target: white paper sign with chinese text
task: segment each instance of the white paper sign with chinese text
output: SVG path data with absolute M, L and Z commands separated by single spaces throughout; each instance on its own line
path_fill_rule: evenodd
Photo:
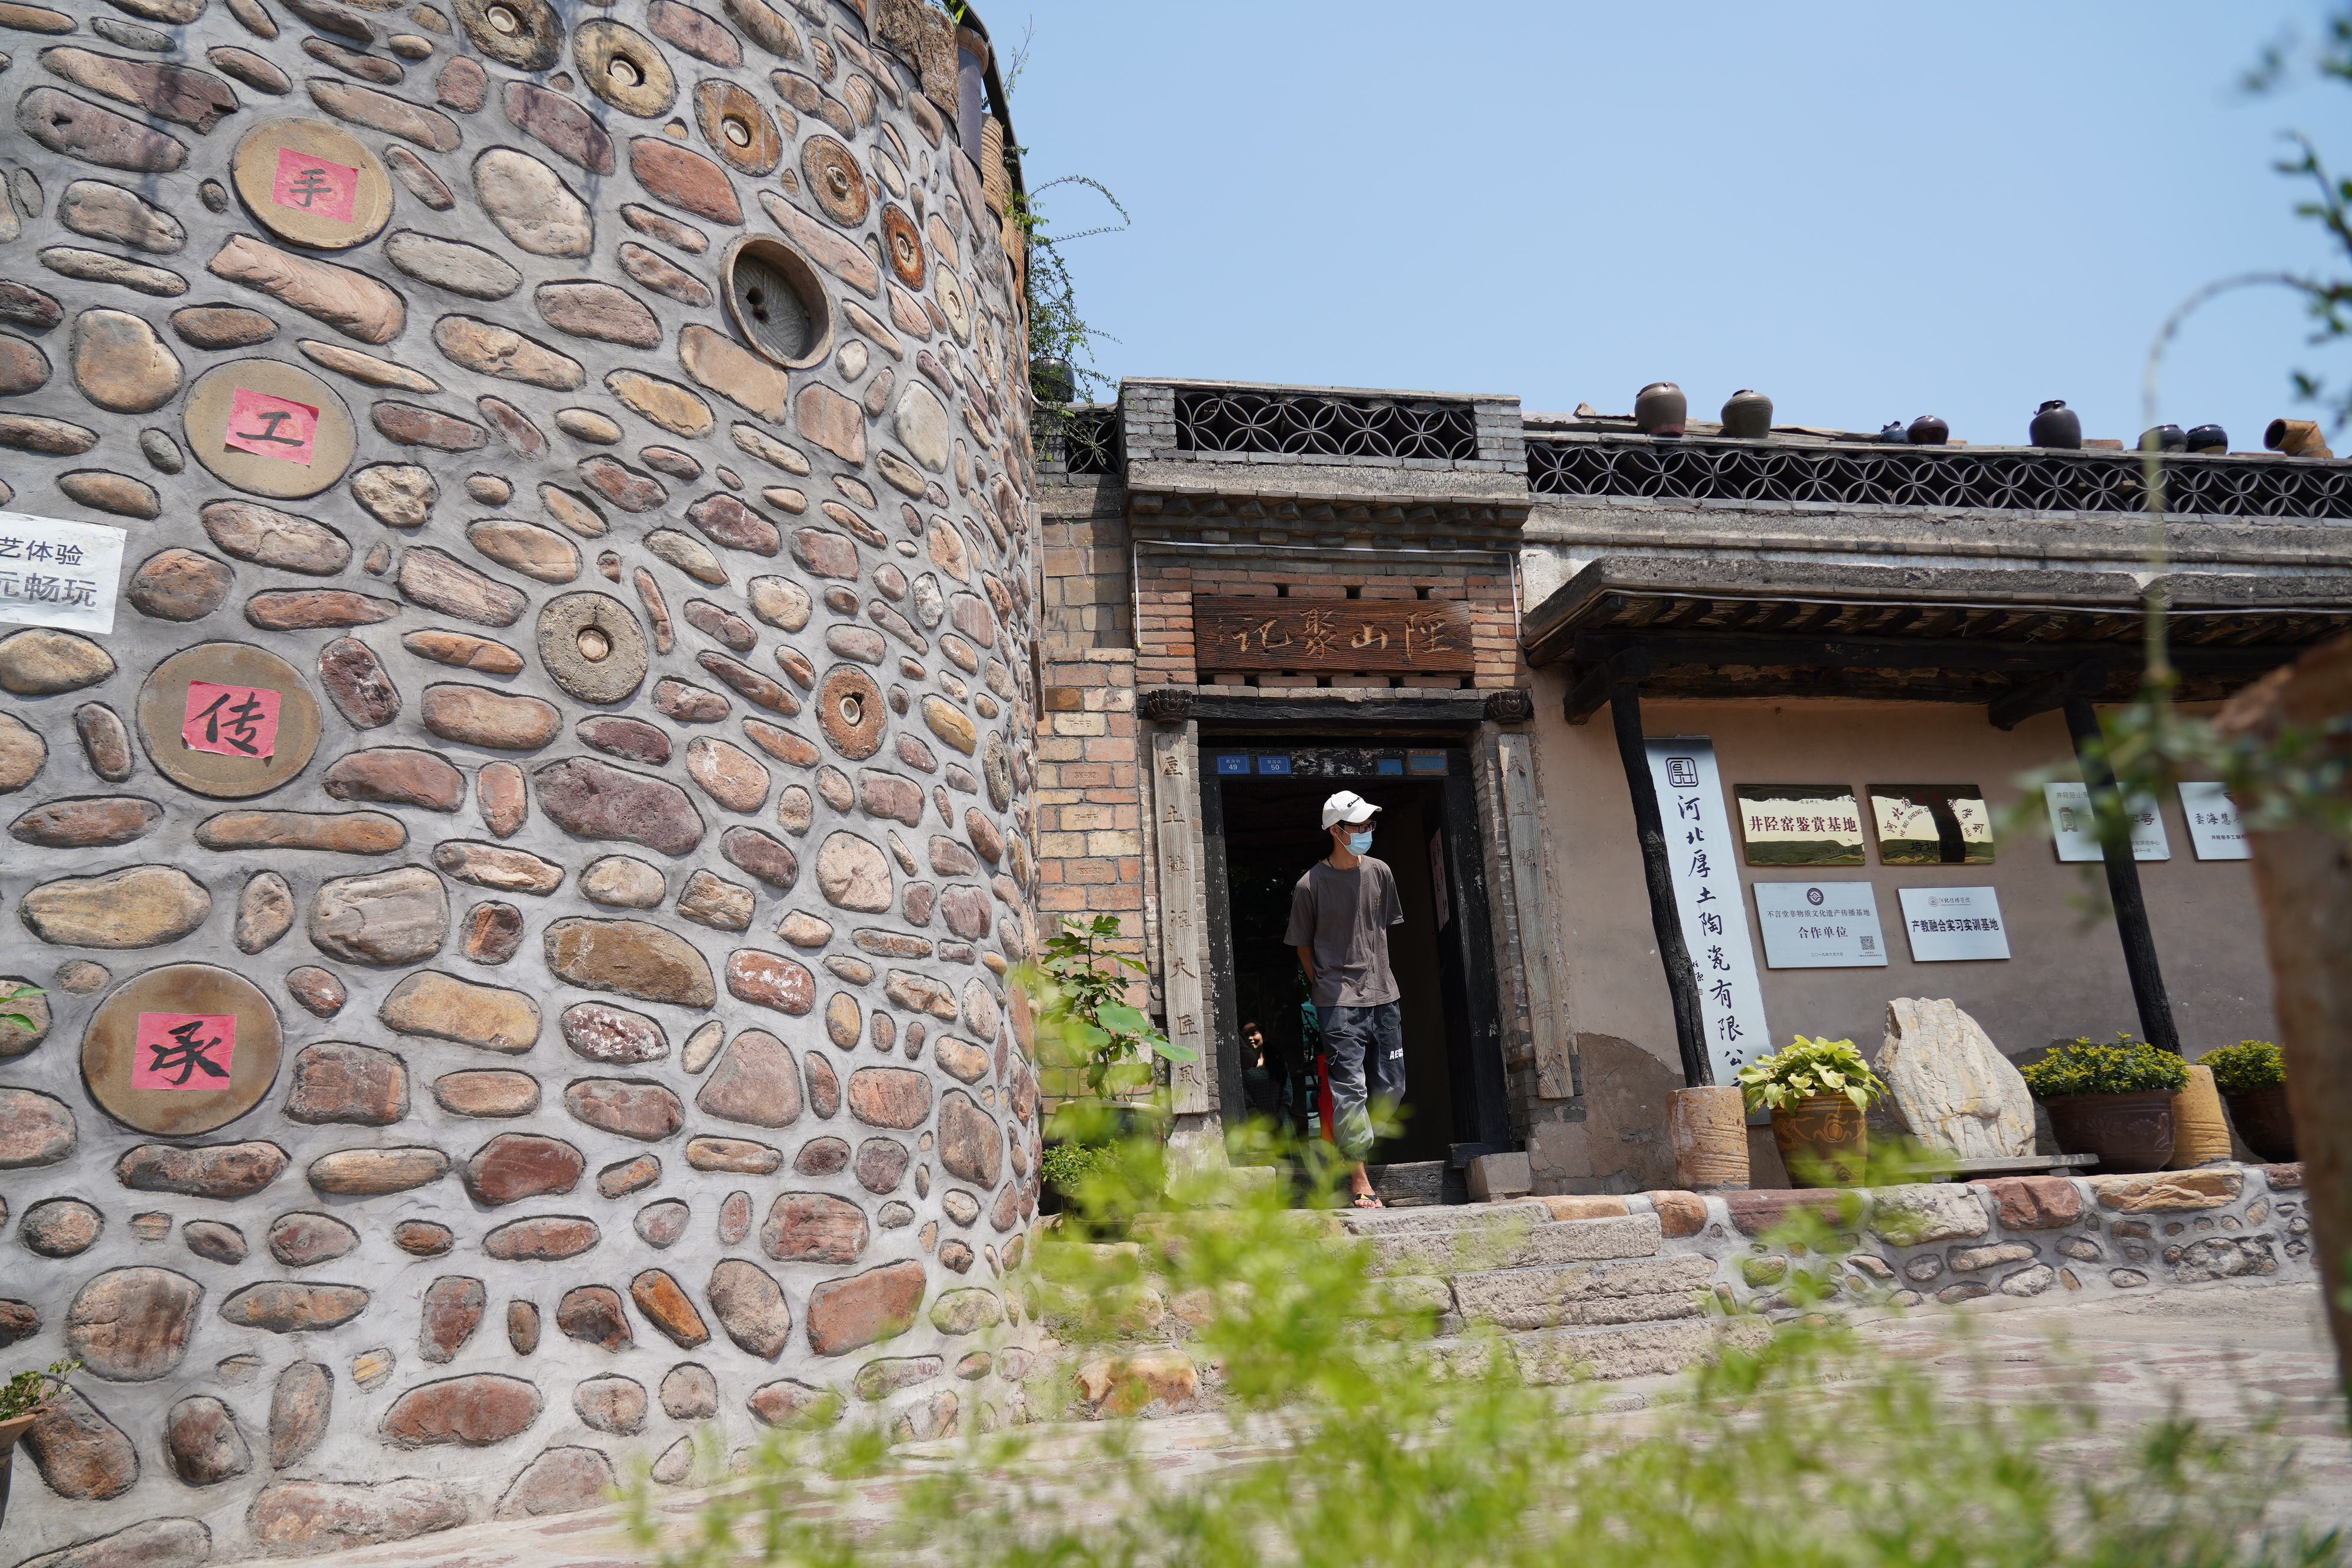
M 1767 965 L 1775 969 L 1885 966 L 1888 963 L 1873 884 L 1867 881 L 1825 881 L 1822 882 L 1757 882 L 1753 889 Z
M 48 626 L 104 635 L 112 633 L 126 531 L 118 528 L 0 510 L 0 622 Z
M 1646 739 L 1645 746 L 1663 824 L 1677 910 L 1697 979 L 1701 1018 L 1716 1083 L 1733 1084 L 1738 1068 L 1773 1048 L 1766 1021 L 1738 866 L 1740 847 L 1730 828 L 1712 742 L 1704 738 Z
M 2050 783 L 2043 785 L 2053 840 L 2061 862 L 2098 862 L 2104 857 L 2096 833 L 2087 784 L 2078 783 Z M 2162 861 L 2170 859 L 2168 838 L 2154 797 L 2142 795 L 2130 801 L 2132 850 L 2135 861 Z
M 2240 819 L 2237 806 L 2221 783 L 2181 783 L 2178 788 L 2196 857 L 2201 860 L 2250 859 L 2251 841 Z
M 2008 936 L 1994 888 L 1987 887 L 1902 888 L 1899 894 L 1913 961 L 1919 963 L 2010 959 Z

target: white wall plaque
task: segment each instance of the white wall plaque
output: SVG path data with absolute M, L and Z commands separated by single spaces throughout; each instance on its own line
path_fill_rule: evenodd
M 2181 783 L 2179 788 L 2184 816 L 2188 824 L 2195 856 L 2201 860 L 2246 859 L 2252 858 L 2249 835 L 2240 821 L 2237 805 L 2221 783 Z
M 58 627 L 87 633 L 112 633 L 126 531 L 113 527 L 0 510 L 0 622 Z
M 2087 784 L 2077 783 L 2050 783 L 2043 785 L 2053 840 L 2061 862 L 2098 862 L 2104 857 L 2095 831 Z M 2132 854 L 2135 861 L 2162 861 L 2170 859 L 2168 837 L 2154 796 L 2140 796 L 2130 802 Z
M 1752 884 L 1767 965 L 1776 969 L 1885 966 L 1888 963 L 1873 884 L 1867 881 L 1759 882 Z
M 2011 955 L 2006 929 L 1999 908 L 1996 890 L 1990 887 L 1927 887 L 1898 889 L 1913 961 L 1919 963 L 1998 959 L 2006 961 Z
M 1730 828 L 1712 742 L 1705 738 L 1645 739 L 1645 747 L 1662 817 L 1675 898 L 1686 944 L 1697 975 L 1701 1016 L 1717 1084 L 1733 1084 L 1738 1068 L 1771 1048 L 1738 872 L 1739 843 Z

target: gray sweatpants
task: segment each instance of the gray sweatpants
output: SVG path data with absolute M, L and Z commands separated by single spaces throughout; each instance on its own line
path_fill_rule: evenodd
M 1402 1100 L 1406 1089 L 1399 1002 L 1392 1001 L 1367 1006 L 1318 1008 L 1334 1111 L 1333 1139 L 1345 1159 L 1362 1162 L 1371 1151 L 1374 1140 L 1368 1100 L 1376 1099 L 1391 1107 Z

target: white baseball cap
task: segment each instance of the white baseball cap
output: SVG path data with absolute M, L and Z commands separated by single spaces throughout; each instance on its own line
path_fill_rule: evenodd
M 1322 807 L 1322 826 L 1327 828 L 1339 822 L 1357 824 L 1368 821 L 1381 809 L 1352 792 L 1341 791 L 1328 797 Z

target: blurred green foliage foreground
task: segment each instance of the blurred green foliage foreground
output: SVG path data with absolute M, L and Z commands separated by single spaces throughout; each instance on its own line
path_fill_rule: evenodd
M 2294 1449 L 2256 1410 L 2224 1432 L 2178 1416 L 2127 1431 L 2101 1426 L 2085 1385 L 1992 1396 L 1874 1348 L 1823 1311 L 1781 1326 L 1727 1322 L 1719 1357 L 1631 1415 L 1601 1408 L 1607 1385 L 1528 1386 L 1505 1337 L 1431 1342 L 1436 1325 L 1370 1271 L 1367 1244 L 1339 1235 L 1330 1171 L 1297 1195 L 1211 1174 L 1164 1173 L 1157 1143 L 1143 1138 L 1092 1173 L 1076 1202 L 1085 1235 L 1128 1235 L 1126 1242 L 1078 1241 L 1076 1222 L 1040 1232 L 1030 1268 L 1004 1284 L 1061 1347 L 1037 1359 L 1028 1410 L 1055 1422 L 1070 1407 L 1073 1367 L 1138 1349 L 1121 1335 L 1147 1286 L 1193 1325 L 1188 1347 L 1220 1391 L 1209 1436 L 1226 1464 L 1174 1482 L 1134 1445 L 1132 1421 L 1046 1428 L 966 1401 L 961 1432 L 912 1463 L 892 1453 L 878 1405 L 839 1405 L 740 1455 L 705 1452 L 706 1478 L 731 1476 L 681 1531 L 674 1496 L 637 1482 L 629 1510 L 646 1559 L 673 1568 L 914 1562 L 1027 1568 L 1157 1564 L 1365 1568 L 1574 1563 L 1579 1568 L 2246 1568 L 2346 1563 L 2346 1541 L 2278 1518 L 2296 1479 Z M 1834 1268 L 1835 1236 L 1814 1220 L 1804 1255 Z

